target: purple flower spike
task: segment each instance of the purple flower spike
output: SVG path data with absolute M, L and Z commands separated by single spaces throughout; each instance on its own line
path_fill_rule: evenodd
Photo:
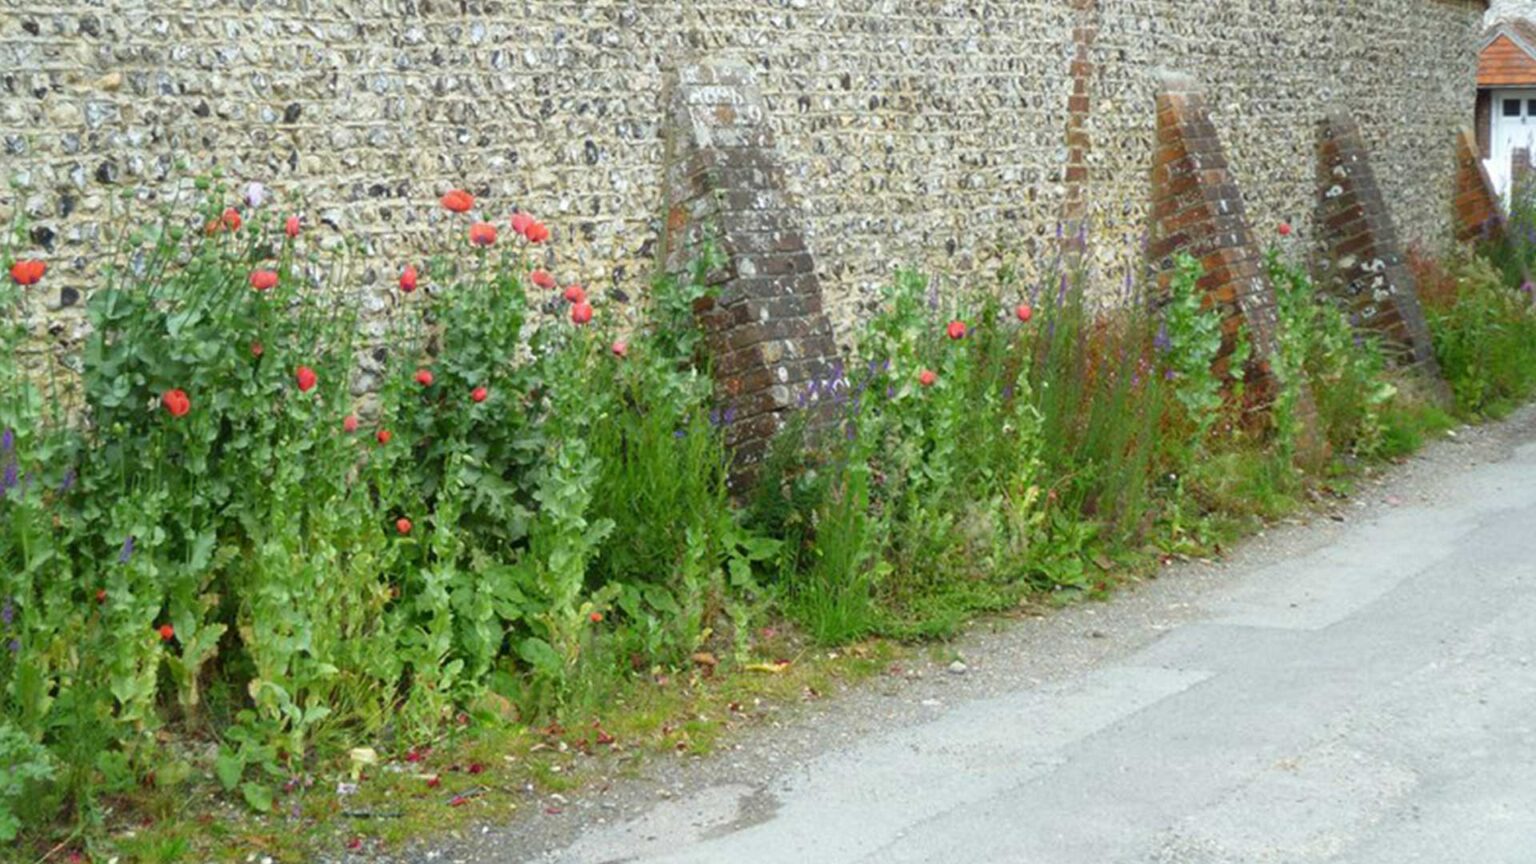
M 123 542 L 118 558 L 118 564 L 127 564 L 134 553 L 136 541 L 134 535 L 129 535 Z
M 15 608 L 14 601 L 8 597 L 3 606 L 0 606 L 0 622 L 8 627 L 14 622 L 15 612 Z
M 15 435 L 14 430 L 10 428 L 6 428 L 0 435 L 0 454 L 10 454 L 14 449 Z
M 18 654 L 22 645 L 18 639 L 13 638 L 8 642 L 7 647 L 11 654 Z

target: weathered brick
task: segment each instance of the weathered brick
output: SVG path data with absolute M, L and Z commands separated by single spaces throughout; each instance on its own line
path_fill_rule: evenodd
M 669 80 L 668 152 L 707 170 L 686 175 L 687 183 L 703 183 L 719 207 L 710 214 L 706 232 L 731 261 L 731 275 L 722 287 L 719 303 L 709 312 L 709 340 L 724 416 L 732 417 L 727 439 L 735 453 L 737 483 L 750 479 L 752 462 L 767 450 L 767 437 L 776 434 L 809 377 L 835 360 L 831 325 L 824 313 L 819 279 L 802 230 L 803 215 L 793 204 L 771 130 L 760 121 L 768 113 L 748 67 L 718 62 L 687 65 Z M 698 233 L 678 229 L 670 220 L 662 241 L 669 261 L 677 259 L 676 249 L 697 243 Z M 731 135 L 744 124 L 752 125 L 752 135 Z M 717 106 L 706 113 L 693 110 L 699 103 Z M 668 201 L 680 193 L 670 191 L 662 197 Z M 691 186 L 679 194 L 694 194 Z
M 1369 152 L 1357 123 L 1349 116 L 1335 110 L 1318 124 L 1316 173 L 1318 185 L 1316 223 L 1320 225 L 1318 283 L 1321 290 L 1328 291 L 1348 306 L 1356 326 L 1378 333 L 1400 360 L 1426 369 L 1432 381 L 1440 381 L 1428 328 L 1418 302 L 1416 282 L 1398 247 L 1391 213 L 1378 185 Z

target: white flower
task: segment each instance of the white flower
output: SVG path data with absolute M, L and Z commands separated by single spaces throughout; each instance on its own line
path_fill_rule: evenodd
M 253 181 L 247 184 L 244 195 L 245 201 L 250 208 L 259 208 L 264 201 L 266 193 L 264 186 L 259 182 Z

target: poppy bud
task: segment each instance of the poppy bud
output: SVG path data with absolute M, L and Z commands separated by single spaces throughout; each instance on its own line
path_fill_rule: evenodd
M 440 203 L 444 208 L 456 213 L 465 213 L 474 206 L 474 198 L 467 191 L 455 189 L 445 194 L 441 199 Z
M 469 230 L 469 240 L 474 246 L 487 247 L 494 245 L 497 239 L 497 229 L 489 223 L 479 222 L 472 224 Z
M 11 277 L 18 285 L 29 286 L 37 283 L 43 276 L 47 268 L 46 262 L 40 260 L 31 259 L 14 262 L 10 270 Z
M 249 282 L 252 288 L 258 291 L 265 291 L 274 287 L 279 282 L 279 276 L 275 271 L 269 270 L 255 270 L 250 273 L 249 278 Z
M 169 390 L 162 395 L 161 402 L 168 412 L 174 417 L 178 418 L 186 415 L 190 410 L 190 400 L 185 391 L 178 388 Z
M 301 219 L 296 215 L 289 215 L 285 221 L 284 229 L 287 237 L 291 239 L 295 238 L 300 234 L 301 228 Z

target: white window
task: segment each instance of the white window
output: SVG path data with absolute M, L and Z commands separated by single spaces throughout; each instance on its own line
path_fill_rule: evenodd
M 1512 170 L 1512 158 L 1519 149 L 1536 153 L 1536 89 L 1529 88 L 1494 90 L 1491 95 L 1493 107 L 1491 127 L 1490 157 L 1485 164 L 1500 195 L 1507 195 L 1511 186 Z

